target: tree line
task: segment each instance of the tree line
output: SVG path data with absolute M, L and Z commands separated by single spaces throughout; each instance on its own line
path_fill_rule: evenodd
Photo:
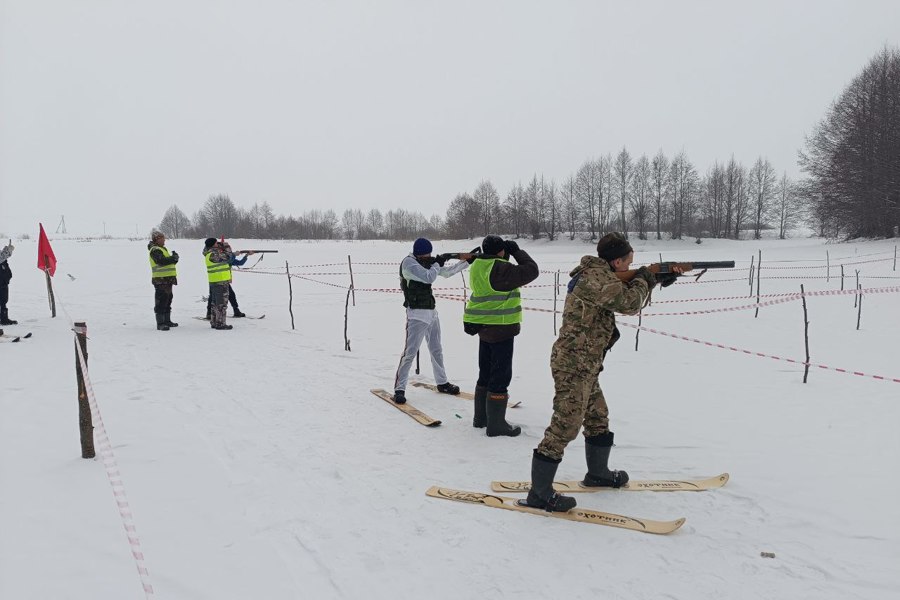
M 663 152 L 634 157 L 625 146 L 617 153 L 588 159 L 560 182 L 537 174 L 512 186 L 503 197 L 490 180 L 481 181 L 472 192 L 459 193 L 450 202 L 444 217 L 404 210 L 348 209 L 339 218 L 334 210 L 310 210 L 298 217 L 275 215 L 265 201 L 246 210 L 236 206 L 227 195 L 211 195 L 191 219 L 174 205 L 167 210 L 159 227 L 171 237 L 206 237 L 212 235 L 251 238 L 315 239 L 352 239 L 477 238 L 490 233 L 556 240 L 559 236 L 593 238 L 615 229 L 646 238 L 760 238 L 764 230 L 774 230 L 782 240 L 799 223 L 815 224 L 823 237 L 894 236 L 900 223 L 900 51 L 886 47 L 854 78 L 806 140 L 806 149 L 799 152 L 799 164 L 808 177 L 797 182 L 778 172 L 766 157 L 761 156 L 749 167 L 734 159 L 716 161 L 701 172 L 684 150 L 670 157 Z

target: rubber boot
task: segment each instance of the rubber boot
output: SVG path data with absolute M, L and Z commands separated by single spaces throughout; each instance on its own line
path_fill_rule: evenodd
M 507 436 L 512 437 L 518 436 L 521 432 L 520 426 L 513 426 L 505 420 L 505 416 L 508 404 L 509 395 L 505 393 L 499 394 L 491 393 L 486 403 L 487 425 L 487 437 Z
M 238 308 L 234 308 L 233 318 L 242 318 L 246 317 L 246 314 L 239 310 Z
M 486 402 L 487 404 L 488 391 L 487 387 L 476 385 L 474 392 L 474 406 L 473 427 L 478 428 L 485 428 L 487 424 Z
M 165 319 L 165 315 L 160 313 L 155 314 L 157 326 L 157 330 L 165 331 L 169 331 L 169 327 L 166 323 Z
M 171 311 L 167 311 L 165 314 L 165 323 L 168 327 L 172 328 L 173 327 L 178 327 L 178 323 L 175 323 L 171 321 Z
M 626 484 L 629 479 L 627 472 L 608 469 L 608 461 L 615 434 L 610 431 L 603 434 L 586 438 L 586 443 L 585 447 L 588 472 L 581 484 L 586 487 L 609 487 L 618 488 Z
M 553 489 L 553 483 L 560 461 L 547 457 L 534 449 L 531 473 L 531 488 L 526 499 L 518 501 L 519 505 L 538 508 L 551 512 L 567 512 L 576 506 L 576 499 L 561 495 Z
M 10 319 L 8 315 L 8 309 L 4 308 L 0 313 L 0 325 L 14 325 L 18 324 L 18 321 Z

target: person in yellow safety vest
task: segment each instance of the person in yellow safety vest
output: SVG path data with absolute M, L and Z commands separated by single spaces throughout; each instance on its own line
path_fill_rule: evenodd
M 170 252 L 165 246 L 166 239 L 164 233 L 155 229 L 151 234 L 151 239 L 148 244 L 149 260 L 151 271 L 151 280 L 155 290 L 155 303 L 154 310 L 156 318 L 157 330 L 166 331 L 179 325 L 171 321 L 171 307 L 173 296 L 173 286 L 177 284 L 177 272 L 176 265 L 179 259 L 178 253 L 174 251 Z
M 209 284 L 209 296 L 211 303 L 211 328 L 217 330 L 231 330 L 233 326 L 226 324 L 229 289 L 232 276 L 231 271 L 231 264 L 234 254 L 229 244 L 223 241 L 218 241 L 214 238 L 207 238 L 203 252 Z
M 522 310 L 519 288 L 535 280 L 539 274 L 538 264 L 514 241 L 503 239 L 495 235 L 488 235 L 482 242 L 482 253 L 469 268 L 471 295 L 466 305 L 463 320 L 466 333 L 479 336 L 479 372 L 475 393 L 473 427 L 486 428 L 487 436 L 517 436 L 522 431 L 520 427 L 510 425 L 505 419 L 509 396 L 508 387 L 511 381 L 514 337 L 521 332 Z M 511 255 L 517 264 L 508 261 Z

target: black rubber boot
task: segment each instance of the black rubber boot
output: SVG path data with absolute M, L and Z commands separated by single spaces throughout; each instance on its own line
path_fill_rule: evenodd
M 608 461 L 615 434 L 610 431 L 603 434 L 586 438 L 586 459 L 588 471 L 581 484 L 586 487 L 609 487 L 618 488 L 626 484 L 629 479 L 627 472 L 608 469 Z
M 168 327 L 172 328 L 173 327 L 178 327 L 178 323 L 175 323 L 171 321 L 171 312 L 169 311 L 165 313 L 165 323 Z
M 547 457 L 535 450 L 533 456 L 531 474 L 532 484 L 526 500 L 517 502 L 521 505 L 545 510 L 549 512 L 567 512 L 576 506 L 576 499 L 561 495 L 553 489 L 553 481 L 560 461 Z
M 217 330 L 232 330 L 234 326 L 226 324 L 222 324 L 220 325 L 215 325 L 211 326 L 212 329 Z
M 242 312 L 237 308 L 235 308 L 234 311 L 233 317 L 236 318 L 242 318 L 246 317 L 246 314 Z
M 392 398 L 396 404 L 406 404 L 405 390 L 395 390 L 394 394 Z
M 14 325 L 18 324 L 18 321 L 10 319 L 8 315 L 8 309 L 3 309 L 0 313 L 0 325 Z
M 521 427 L 509 424 L 505 419 L 508 402 L 508 394 L 490 394 L 486 403 L 487 425 L 487 437 L 507 436 L 512 437 L 518 436 L 521 432 Z
M 169 327 L 166 323 L 164 314 L 157 313 L 155 314 L 157 326 L 157 330 L 164 331 L 169 331 Z
M 486 404 L 488 395 L 488 391 L 487 387 L 479 386 L 476 385 L 474 392 L 474 406 L 473 427 L 478 428 L 485 428 L 487 425 L 487 419 Z

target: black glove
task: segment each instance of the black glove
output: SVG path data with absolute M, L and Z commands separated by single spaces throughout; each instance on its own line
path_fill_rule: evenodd
M 444 263 L 448 260 L 449 257 L 448 254 L 440 254 L 435 257 L 434 262 L 436 262 L 439 266 L 443 267 Z
M 678 278 L 678 274 L 673 273 L 657 274 L 656 279 L 659 284 L 663 287 L 667 287 L 674 283 Z
M 506 240 L 504 244 L 504 248 L 506 251 L 507 255 L 512 255 L 519 251 L 519 247 L 517 243 L 513 240 Z
M 179 256 L 177 252 L 173 251 L 171 254 L 171 258 L 173 259 L 173 264 L 178 262 L 179 260 Z
M 646 266 L 642 266 L 636 271 L 635 279 L 639 278 L 643 278 L 647 283 L 650 290 L 657 284 L 657 280 L 653 273 Z

